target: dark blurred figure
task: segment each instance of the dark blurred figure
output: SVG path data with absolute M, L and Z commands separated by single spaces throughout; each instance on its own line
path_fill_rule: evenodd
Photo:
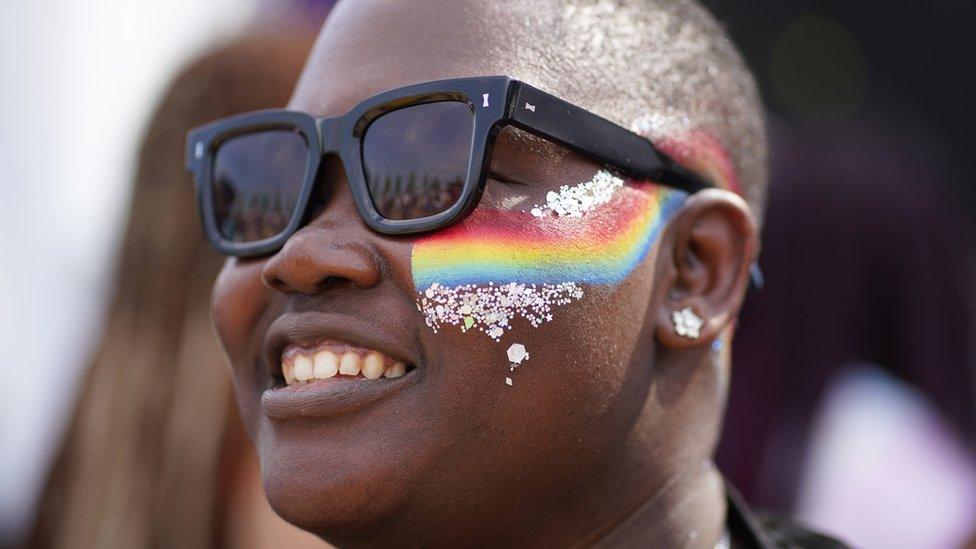
M 321 547 L 322 542 L 280 520 L 268 507 L 262 494 L 256 458 L 240 424 L 224 362 L 210 325 L 209 293 L 223 259 L 205 243 L 197 221 L 194 185 L 183 169 L 185 135 L 189 127 L 240 112 L 286 105 L 318 25 L 306 23 L 298 26 L 263 26 L 249 31 L 247 38 L 232 43 L 194 62 L 173 81 L 153 115 L 142 145 L 112 298 L 102 340 L 81 391 L 72 419 L 40 503 L 30 546 L 55 548 L 216 547 Z
M 940 182 L 962 199 L 969 219 L 976 219 L 976 189 L 971 176 L 976 165 L 972 152 L 976 146 L 976 110 L 973 106 L 972 90 L 976 80 L 969 68 L 976 50 L 976 3 L 971 0 L 935 0 L 923 3 L 894 0 L 880 4 L 842 0 L 756 0 L 749 2 L 730 0 L 703 0 L 725 25 L 759 80 L 766 104 L 777 117 L 801 132 L 814 126 L 842 132 L 865 126 L 884 133 L 901 132 L 913 143 L 928 143 L 942 157 L 959 161 L 963 177 Z
M 747 298 L 736 341 L 730 409 L 717 463 L 753 504 L 782 509 L 793 507 L 809 443 L 810 427 L 827 386 L 843 363 L 870 361 L 922 391 L 966 444 L 976 441 L 976 323 L 973 310 L 976 303 L 976 187 L 973 183 L 976 113 L 971 104 L 972 72 L 961 68 L 976 50 L 976 4 L 968 0 L 941 0 L 924 4 L 901 2 L 874 3 L 818 0 L 740 2 L 703 0 L 723 22 L 753 68 L 773 115 L 771 184 L 761 260 L 767 287 Z
M 766 285 L 746 300 L 738 333 L 727 427 L 719 455 L 719 466 L 758 504 L 783 510 L 792 507 L 802 475 L 812 423 L 828 385 L 846 364 L 859 361 L 876 364 L 918 388 L 934 402 L 956 432 L 971 444 L 976 428 L 972 347 L 976 326 L 973 321 L 974 254 L 963 212 L 945 182 L 961 176 L 939 153 L 924 143 L 863 128 L 780 129 L 774 132 L 774 162 L 761 259 Z

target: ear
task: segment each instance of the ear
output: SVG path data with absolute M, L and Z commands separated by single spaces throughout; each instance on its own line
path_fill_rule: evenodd
M 656 336 L 662 345 L 669 348 L 689 348 L 709 343 L 734 321 L 740 309 L 750 279 L 750 267 L 757 257 L 759 249 L 757 222 L 748 205 L 736 194 L 723 190 L 710 189 L 692 194 L 672 220 L 662 240 L 659 256 L 656 321 Z M 690 324 L 697 324 L 696 317 L 702 321 L 695 337 L 693 329 L 680 334 L 676 330 L 674 315 L 683 311 Z M 686 316 L 689 309 L 694 316 Z

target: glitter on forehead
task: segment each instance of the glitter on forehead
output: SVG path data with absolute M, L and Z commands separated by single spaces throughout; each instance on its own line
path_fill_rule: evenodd
M 536 205 L 529 211 L 533 216 L 538 217 L 551 214 L 567 217 L 581 217 L 583 213 L 588 212 L 610 201 L 615 191 L 624 185 L 624 180 L 602 169 L 590 180 L 573 186 L 563 185 L 558 191 L 550 191 L 547 195 L 547 203 L 543 205 Z
M 684 143 L 693 132 L 707 132 L 726 152 L 731 170 L 721 169 L 727 183 L 729 172 L 737 175 L 741 193 L 757 213 L 761 215 L 766 181 L 767 148 L 764 115 L 757 87 L 741 56 L 721 26 L 710 13 L 693 0 L 540 0 L 504 5 L 505 16 L 524 23 L 524 37 L 544 33 L 552 39 L 519 47 L 533 50 L 531 55 L 521 55 L 526 65 L 513 74 L 623 126 L 640 117 L 646 118 L 642 134 L 656 142 L 670 140 Z M 734 186 L 715 182 L 731 190 Z
M 722 177 L 716 184 L 744 195 L 758 208 L 765 179 L 765 132 L 755 84 L 734 46 L 724 36 L 724 32 L 707 11 L 691 1 L 597 0 L 592 2 L 571 2 L 562 9 L 562 22 L 569 28 L 580 59 L 591 62 L 598 61 L 605 67 L 627 67 L 628 72 L 638 76 L 626 82 L 613 80 L 633 102 L 614 97 L 606 107 L 614 109 L 618 120 L 641 119 L 639 132 L 668 149 L 669 143 L 692 146 L 674 155 L 700 161 L 699 154 L 714 156 L 720 150 L 724 156 L 708 175 Z M 752 180 L 750 189 L 743 189 L 736 176 L 740 172 Z

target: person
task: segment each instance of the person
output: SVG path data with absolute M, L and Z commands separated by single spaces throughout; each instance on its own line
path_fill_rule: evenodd
M 95 357 L 86 373 L 73 414 L 50 471 L 27 542 L 29 547 L 264 547 L 277 542 L 292 547 L 322 547 L 321 541 L 279 520 L 265 503 L 253 454 L 233 406 L 230 382 L 220 367 L 222 354 L 211 332 L 207 296 L 220 267 L 219 257 L 209 249 L 191 215 L 183 219 L 176 213 L 193 208 L 194 186 L 180 166 L 186 129 L 214 117 L 285 105 L 314 37 L 314 29 L 278 26 L 265 21 L 242 36 L 192 61 L 170 84 L 151 118 L 140 149 L 130 209 L 116 273 L 117 282 Z
M 339 1 L 322 29 L 286 111 L 263 112 L 216 121 L 187 134 L 187 166 L 196 177 L 205 232 L 216 249 L 229 256 L 211 292 L 213 324 L 230 363 L 242 420 L 258 451 L 266 495 L 279 516 L 337 546 L 466 546 L 833 547 L 841 544 L 785 520 L 760 520 L 737 496 L 710 460 L 720 434 L 734 327 L 759 249 L 757 234 L 766 182 L 766 135 L 757 89 L 739 54 L 711 15 L 692 0 L 542 0 L 489 3 L 470 0 Z

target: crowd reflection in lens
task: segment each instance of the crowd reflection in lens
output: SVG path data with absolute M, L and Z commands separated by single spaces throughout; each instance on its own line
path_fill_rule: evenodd
M 471 154 L 474 119 L 470 104 L 458 101 L 441 101 L 410 106 L 389 112 L 375 119 L 365 132 L 362 147 L 363 166 L 372 202 L 381 216 L 392 220 L 418 219 L 447 211 L 460 197 Z
M 307 146 L 300 133 L 284 130 L 276 130 L 249 134 L 232 138 L 221 144 L 215 157 L 214 178 L 214 207 L 219 230 L 224 238 L 236 242 L 253 242 L 273 237 L 285 229 L 293 214 L 304 178 L 307 161 Z
M 395 220 L 417 219 L 434 215 L 445 211 L 458 201 L 463 185 L 463 180 L 459 178 L 444 182 L 438 178 L 425 175 L 420 177 L 413 173 L 405 178 L 400 175 L 381 175 L 378 182 L 370 184 L 370 193 L 377 211 L 385 218 Z

